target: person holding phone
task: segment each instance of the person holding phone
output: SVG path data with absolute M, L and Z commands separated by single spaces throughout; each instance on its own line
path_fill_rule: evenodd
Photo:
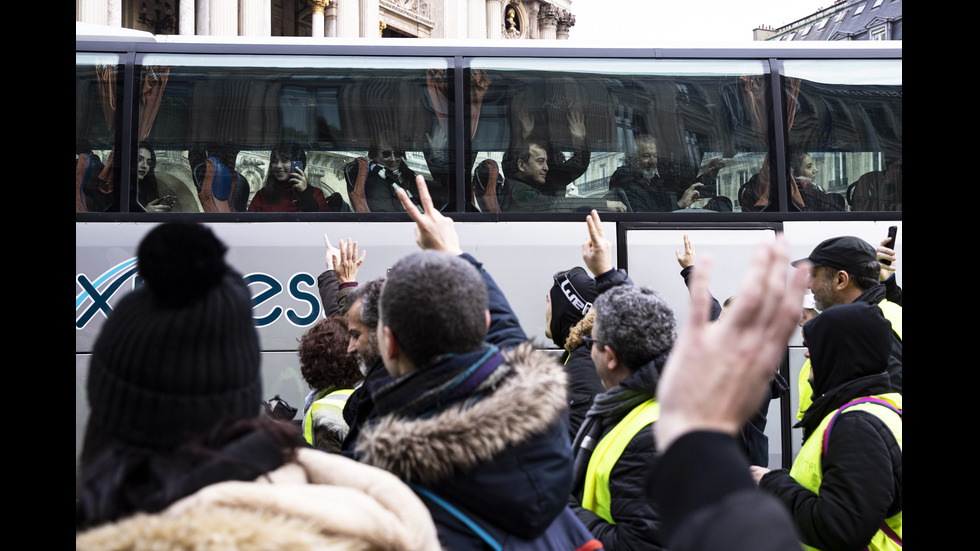
M 157 181 L 155 176 L 156 156 L 154 149 L 148 143 L 142 143 L 138 149 L 137 158 L 137 198 L 140 208 L 149 213 L 170 212 L 176 203 L 176 197 L 168 194 L 160 197 Z
M 265 184 L 256 194 L 248 208 L 248 212 L 323 212 L 330 211 L 326 197 L 320 189 L 309 184 L 306 174 L 307 158 L 305 152 L 298 145 L 287 144 L 278 146 L 271 151 L 269 167 Z

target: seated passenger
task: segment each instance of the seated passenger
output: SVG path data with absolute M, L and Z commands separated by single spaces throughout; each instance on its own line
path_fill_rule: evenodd
M 699 190 L 705 186 L 704 181 L 713 182 L 718 172 L 725 165 L 719 160 L 712 160 L 709 164 L 709 171 L 696 179 L 694 183 L 686 187 L 678 182 L 665 179 L 658 168 L 658 150 L 657 141 L 650 135 L 640 135 L 635 138 L 635 149 L 627 154 L 625 164 L 616 170 L 611 177 L 609 184 L 610 189 L 623 190 L 632 212 L 669 212 L 689 207 L 702 197 Z
M 544 109 L 532 110 L 525 106 L 517 109 L 518 124 L 520 131 L 520 143 L 534 142 L 544 148 L 548 157 L 549 170 L 543 184 L 535 184 L 536 188 L 545 195 L 565 197 L 568 185 L 582 176 L 588 168 L 591 158 L 591 152 L 587 144 L 585 118 L 581 111 L 572 111 L 566 114 L 570 143 L 566 144 L 573 152 L 567 159 L 563 151 L 564 147 L 552 139 L 548 134 L 548 125 L 536 123 L 536 118 L 548 116 Z
M 609 199 L 605 197 L 587 198 L 566 198 L 562 196 L 550 195 L 543 192 L 549 170 L 548 154 L 543 146 L 535 142 L 509 149 L 503 156 L 502 167 L 506 178 L 507 210 L 519 212 L 588 212 L 593 209 L 604 211 L 625 212 L 627 207 L 621 201 Z
M 812 156 L 805 151 L 798 151 L 791 156 L 790 165 L 792 176 L 796 183 L 804 204 L 800 209 L 804 211 L 821 211 L 844 210 L 844 203 L 841 195 L 829 193 L 814 182 L 818 172 Z
M 368 151 L 369 171 L 365 185 L 365 196 L 368 205 L 372 212 L 402 212 L 403 208 L 397 197 L 396 192 L 399 187 L 406 189 L 413 198 L 417 196 L 417 190 L 415 182 L 416 175 L 405 162 L 405 151 L 391 146 L 389 139 L 382 139 L 376 146 L 372 146 Z
M 176 201 L 176 197 L 172 195 L 160 197 L 155 175 L 156 157 L 154 149 L 148 143 L 142 143 L 138 149 L 137 164 L 137 191 L 138 207 L 147 212 L 154 213 L 171 211 Z
M 255 195 L 248 208 L 248 212 L 327 212 L 331 210 L 323 193 L 320 189 L 309 184 L 305 171 L 307 158 L 305 153 L 298 145 L 281 145 L 272 150 L 266 183 Z
M 886 169 L 882 171 L 872 171 L 861 176 L 851 187 L 848 191 L 848 200 L 853 211 L 902 211 L 902 158 L 887 160 Z

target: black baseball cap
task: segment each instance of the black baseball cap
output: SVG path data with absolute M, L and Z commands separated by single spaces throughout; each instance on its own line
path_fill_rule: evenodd
M 814 267 L 825 266 L 839 270 L 843 270 L 853 275 L 875 278 L 879 277 L 879 269 L 877 263 L 877 252 L 870 244 L 862 239 L 852 236 L 843 236 L 827 239 L 816 246 L 807 258 L 802 259 L 792 262 L 794 266 L 801 261 L 808 260 Z

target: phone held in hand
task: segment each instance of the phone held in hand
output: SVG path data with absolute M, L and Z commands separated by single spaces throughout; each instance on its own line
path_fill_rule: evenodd
M 292 161 L 291 166 L 291 173 L 297 173 L 298 175 L 299 171 L 300 171 L 304 169 L 304 163 L 301 161 Z
M 895 248 L 897 232 L 897 226 L 890 226 L 888 232 L 887 236 L 891 239 L 887 242 L 886 246 L 894 250 Z M 885 265 L 890 265 L 891 261 L 887 259 L 881 259 L 881 263 Z

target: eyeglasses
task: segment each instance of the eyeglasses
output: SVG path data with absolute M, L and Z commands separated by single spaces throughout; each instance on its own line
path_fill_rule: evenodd
M 582 339 L 584 343 L 588 346 L 590 350 L 593 348 L 593 345 L 599 343 L 599 341 L 589 336 L 583 336 Z
M 388 150 L 384 150 L 380 152 L 382 158 L 400 158 L 404 155 L 399 151 Z

